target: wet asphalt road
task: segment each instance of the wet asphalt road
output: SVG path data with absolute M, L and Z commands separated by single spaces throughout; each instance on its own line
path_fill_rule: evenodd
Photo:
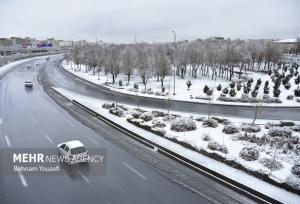
M 90 175 L 88 169 L 72 174 L 66 168 L 63 176 L 50 176 L 26 175 L 22 177 L 17 175 L 13 176 L 9 175 L 0 168 L 0 203 L 22 204 L 49 203 L 73 203 L 113 203 L 210 203 L 251 203 L 254 202 L 220 184 L 185 167 L 149 149 L 129 138 L 122 133 L 93 118 L 88 114 L 62 98 L 52 93 L 56 97 L 57 103 L 52 100 L 44 91 L 40 81 L 45 83 L 46 89 L 53 85 L 68 88 L 91 95 L 95 94 L 99 97 L 98 92 L 93 92 L 94 87 L 81 85 L 75 80 L 70 80 L 68 76 L 61 74 L 58 69 L 53 67 L 55 63 L 40 60 L 37 67 L 35 62 L 19 65 L 0 80 L 0 148 L 55 148 L 58 143 L 70 140 L 77 139 L 84 143 L 87 148 L 105 148 L 107 156 L 107 166 L 105 175 Z M 32 90 L 24 88 L 24 81 L 29 79 L 35 84 Z M 5 165 L 0 154 L 0 167 Z M 31 64 L 32 69 L 26 69 L 27 64 Z M 44 75 L 45 79 L 39 78 Z

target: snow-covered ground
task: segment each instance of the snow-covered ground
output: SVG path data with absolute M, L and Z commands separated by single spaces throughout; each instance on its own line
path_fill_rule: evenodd
M 0 76 L 4 75 L 6 73 L 11 69 L 18 65 L 35 60 L 44 60 L 49 56 L 37 56 L 39 57 L 35 57 L 19 60 L 12 62 L 9 63 L 0 67 Z M 60 54 L 52 56 L 53 57 L 61 56 L 63 55 Z
M 221 123 L 217 123 L 218 127 L 204 127 L 205 116 L 197 115 L 192 116 L 188 113 L 178 112 L 172 112 L 169 114 L 179 115 L 186 120 L 190 120 L 195 123 L 196 129 L 191 131 L 177 132 L 169 129 L 173 121 L 165 121 L 163 117 L 157 117 L 146 122 L 141 121 L 142 116 L 134 119 L 132 110 L 137 107 L 126 105 L 127 111 L 121 111 L 124 113 L 123 117 L 119 117 L 110 113 L 109 110 L 102 107 L 105 101 L 81 95 L 62 88 L 54 88 L 59 92 L 71 100 L 75 100 L 94 110 L 104 116 L 154 142 L 198 163 L 235 180 L 285 203 L 299 203 L 300 197 L 283 189 L 274 186 L 242 171 L 231 167 L 225 164 L 212 159 L 201 154 L 194 150 L 189 149 L 177 143 L 170 140 L 171 139 L 179 142 L 183 142 L 189 144 L 196 149 L 215 153 L 222 157 L 240 164 L 250 170 L 263 173 L 278 183 L 282 183 L 286 182 L 296 184 L 299 188 L 300 180 L 291 173 L 292 166 L 299 162 L 299 155 L 292 151 L 285 152 L 278 147 L 275 153 L 275 148 L 271 146 L 268 142 L 260 145 L 246 140 L 239 139 L 238 135 L 244 135 L 244 132 L 239 129 L 239 133 L 235 134 L 225 134 L 223 131 L 225 125 Z M 164 136 L 159 136 L 136 126 L 128 122 L 128 117 L 133 121 L 138 121 L 145 126 L 153 126 L 153 122 L 158 120 L 167 126 L 158 128 L 160 132 L 164 132 Z M 259 152 L 259 158 L 253 161 L 245 161 L 239 155 L 243 147 L 252 147 Z M 261 162 L 263 158 L 268 158 L 272 160 L 275 154 L 275 161 L 279 161 L 282 166 L 277 170 L 271 170 L 264 166 Z M 256 133 L 256 138 L 261 138 L 268 133 L 269 129 L 264 126 L 267 122 L 279 123 L 279 121 L 256 120 L 256 124 L 262 129 Z M 252 119 L 227 118 L 235 127 L 241 127 L 241 121 L 244 123 L 251 123 Z M 215 142 L 222 146 L 227 148 L 227 152 L 225 151 L 212 150 L 207 144 Z M 292 137 L 299 139 L 300 135 L 297 131 L 292 132 Z M 141 108 L 150 113 L 153 109 Z M 299 120 L 295 123 L 299 124 Z
M 198 74 L 198 78 L 194 78 L 187 75 L 185 79 L 176 76 L 175 83 L 176 95 L 173 95 L 174 80 L 172 76 L 166 76 L 164 82 L 165 92 L 172 94 L 159 95 L 162 93 L 161 86 L 161 82 L 154 77 L 148 79 L 147 88 L 151 88 L 151 93 L 144 93 L 144 86 L 138 73 L 134 73 L 131 77 L 130 84 L 127 86 L 127 76 L 123 74 L 119 74 L 116 80 L 115 84 L 111 84 L 112 78 L 110 74 L 105 75 L 103 72 L 93 74 L 92 71 L 86 72 L 85 65 L 81 65 L 81 71 L 73 70 L 76 65 L 63 61 L 62 65 L 64 69 L 80 77 L 93 83 L 105 86 L 109 88 L 113 91 L 121 92 L 127 94 L 166 99 L 205 103 L 209 103 L 209 98 L 213 104 L 220 104 L 248 106 L 254 105 L 250 103 L 240 102 L 233 102 L 219 101 L 218 98 L 223 91 L 218 91 L 216 87 L 221 83 L 222 89 L 228 87 L 230 92 L 229 81 L 218 77 L 216 81 Z M 291 100 L 287 100 L 287 95 L 294 95 L 294 91 L 297 87 L 294 81 L 294 76 L 290 81 L 291 87 L 288 91 L 282 84 L 280 87 L 281 93 L 279 98 L 283 103 L 264 103 L 264 106 L 296 106 L 300 107 L 300 102 L 297 102 L 297 98 L 295 97 Z M 251 72 L 247 71 L 247 78 L 253 78 L 252 89 L 255 86 L 257 79 L 261 78 L 262 82 L 257 97 L 261 98 L 263 95 L 263 89 L 264 83 L 267 79 L 269 82 L 270 91 L 269 96 L 273 97 L 273 83 L 269 75 L 259 72 Z M 205 85 L 214 90 L 211 98 L 206 95 L 203 90 Z M 240 91 L 236 91 L 236 96 L 232 97 L 232 98 L 236 99 L 241 97 L 243 93 L 243 86 Z M 189 91 L 187 88 L 186 80 L 191 80 L 192 84 Z M 139 91 L 138 92 L 133 88 L 135 83 L 138 83 L 139 87 Z M 119 86 L 119 80 L 122 80 L 122 86 Z M 236 81 L 239 79 L 235 78 L 233 79 Z M 251 93 L 248 94 L 251 98 Z

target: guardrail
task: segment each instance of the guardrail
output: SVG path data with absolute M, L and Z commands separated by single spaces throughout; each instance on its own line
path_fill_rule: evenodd
M 198 163 L 197 163 L 170 150 L 154 142 L 147 139 L 136 133 L 132 131 L 127 129 L 111 120 L 103 116 L 98 113 L 75 100 L 71 100 L 59 92 L 54 89 L 53 90 L 57 93 L 73 103 L 75 105 L 79 107 L 98 119 L 115 128 L 139 142 L 146 146 L 151 148 L 158 152 L 196 171 L 207 176 L 212 179 L 225 185 L 246 196 L 247 197 L 252 199 L 260 203 L 265 203 L 272 204 L 270 203 L 278 204 L 283 203 L 273 198 L 255 190 L 247 186 L 229 178 Z

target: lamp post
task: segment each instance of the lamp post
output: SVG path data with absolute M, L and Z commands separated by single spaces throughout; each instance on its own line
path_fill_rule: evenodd
M 173 83 L 173 95 L 176 95 L 175 90 L 175 81 L 176 75 L 175 77 L 176 73 L 175 74 L 176 70 L 176 64 L 175 60 L 176 62 L 176 56 L 177 52 L 176 48 L 177 50 L 176 41 L 176 32 L 174 31 L 171 32 L 174 34 L 174 49 L 175 47 L 174 51 L 173 64 L 174 67 L 173 72 L 174 72 L 173 75 L 174 79 L 173 80 L 174 85 Z

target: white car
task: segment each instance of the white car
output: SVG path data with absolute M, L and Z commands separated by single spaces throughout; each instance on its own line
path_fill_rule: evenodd
M 68 163 L 69 165 L 72 164 L 86 162 L 88 162 L 88 152 L 84 145 L 79 141 L 77 140 L 72 140 L 74 141 L 70 141 L 63 143 L 58 144 L 57 149 L 58 147 L 59 154 L 64 157 L 64 161 Z
M 33 87 L 33 83 L 32 82 L 28 80 L 29 81 L 25 81 L 25 83 L 24 81 L 25 87 L 32 88 Z

